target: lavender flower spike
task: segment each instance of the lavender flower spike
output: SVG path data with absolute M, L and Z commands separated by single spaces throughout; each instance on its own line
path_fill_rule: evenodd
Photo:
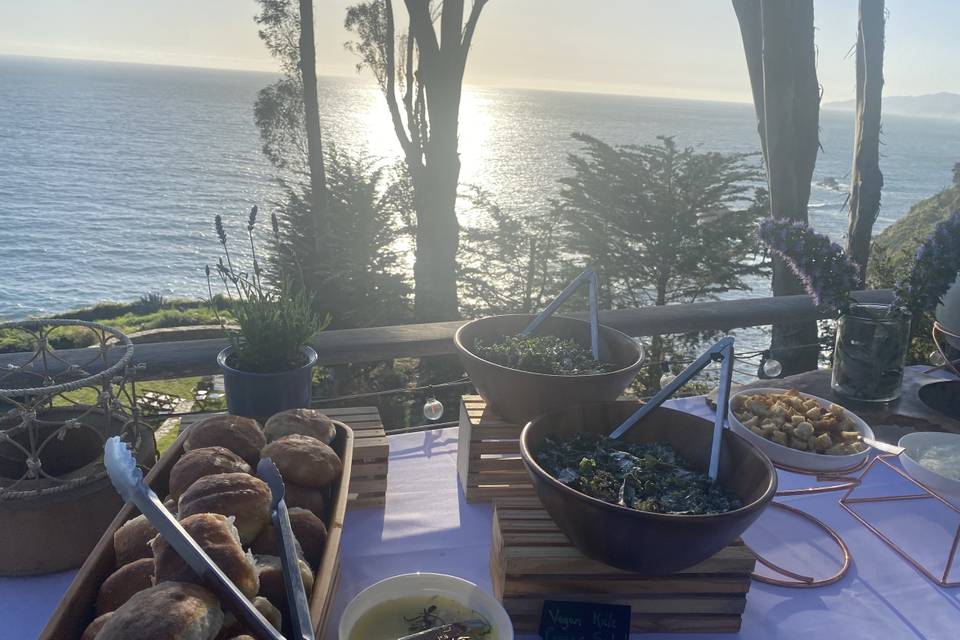
M 916 315 L 933 310 L 954 282 L 960 269 L 960 209 L 946 219 L 937 224 L 932 234 L 919 246 L 910 271 L 907 277 L 896 285 L 896 305 L 905 307 Z
M 835 312 L 844 310 L 849 303 L 850 293 L 859 287 L 858 266 L 844 253 L 840 246 L 830 241 L 827 236 L 815 233 L 808 225 L 796 222 L 768 219 L 760 223 L 757 236 L 772 252 L 783 260 L 794 274 L 801 280 L 807 293 L 818 308 Z
M 221 215 L 217 214 L 215 217 L 215 229 L 218 237 L 221 244 L 226 245 L 227 238 Z

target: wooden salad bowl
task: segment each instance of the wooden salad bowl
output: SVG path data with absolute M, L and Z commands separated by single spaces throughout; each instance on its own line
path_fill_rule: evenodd
M 688 568 L 714 555 L 738 538 L 759 516 L 774 496 L 777 486 L 776 471 L 767 456 L 743 438 L 724 428 L 719 468 L 719 483 L 740 498 L 744 506 L 736 510 L 714 515 L 684 515 L 644 512 L 609 503 L 586 495 L 557 481 L 537 463 L 536 456 L 547 438 L 565 440 L 580 432 L 608 434 L 636 410 L 641 403 L 621 401 L 580 405 L 542 415 L 527 424 L 521 435 L 521 455 L 540 500 L 557 525 L 584 555 L 620 569 L 650 575 L 671 573 Z M 692 469 L 706 473 L 708 466 L 713 425 L 707 420 L 672 409 L 658 408 L 623 436 L 628 442 L 664 442 L 670 444 Z
M 115 569 L 114 532 L 125 522 L 138 515 L 139 511 L 133 506 L 125 504 L 79 570 L 40 636 L 39 640 L 79 640 L 85 629 L 94 618 L 94 606 L 100 586 Z M 323 632 L 339 576 L 342 529 L 348 499 L 354 440 L 352 428 L 335 420 L 336 434 L 331 446 L 341 459 L 343 468 L 340 478 L 332 485 L 325 521 L 328 534 L 320 564 L 316 569 L 313 591 L 309 595 L 310 615 L 318 638 L 324 637 Z M 167 496 L 170 470 L 184 453 L 183 444 L 188 431 L 184 431 L 145 477 L 147 483 L 160 497 Z
M 482 359 L 472 351 L 477 340 L 490 344 L 506 336 L 515 335 L 525 328 L 535 316 L 531 315 L 502 315 L 483 318 L 466 323 L 456 331 L 454 342 L 464 368 L 480 394 L 502 418 L 510 422 L 521 424 L 549 410 L 584 403 L 617 399 L 634 380 L 644 361 L 644 349 L 626 334 L 604 325 L 600 325 L 599 336 L 600 360 L 617 366 L 616 371 L 587 375 L 554 375 L 528 372 L 510 368 Z M 534 333 L 539 336 L 549 335 L 572 339 L 589 351 L 591 347 L 589 322 L 560 316 L 550 316 Z

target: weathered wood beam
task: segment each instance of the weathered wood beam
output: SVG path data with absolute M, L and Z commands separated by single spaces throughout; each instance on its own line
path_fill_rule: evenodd
M 707 302 L 600 312 L 601 322 L 634 336 L 645 336 L 770 325 L 779 322 L 818 319 L 824 317 L 805 295 Z M 451 338 L 462 321 L 329 331 L 318 334 L 312 342 L 322 365 L 368 362 L 397 358 L 443 355 L 455 352 Z M 141 344 L 135 346 L 134 363 L 145 363 L 145 368 L 137 377 L 138 381 L 217 373 L 216 354 L 228 344 L 223 338 L 198 340 Z M 61 350 L 57 354 L 68 363 L 81 363 L 90 360 L 90 349 Z M 891 291 L 860 291 L 855 297 L 866 302 L 890 302 Z M 11 388 L 36 382 L 35 376 L 9 376 L 0 380 L 0 388 Z M 25 361 L 30 354 L 0 354 L 0 371 Z

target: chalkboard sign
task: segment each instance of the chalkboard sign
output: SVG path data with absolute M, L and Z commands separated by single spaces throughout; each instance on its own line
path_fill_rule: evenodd
M 630 628 L 631 608 L 627 606 L 595 603 L 553 601 L 549 600 L 544 602 L 541 618 L 540 633 L 543 640 L 628 640 Z

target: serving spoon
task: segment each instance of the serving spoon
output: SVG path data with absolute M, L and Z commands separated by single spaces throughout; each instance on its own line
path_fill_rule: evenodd
M 869 446 L 882 452 L 894 455 L 899 455 L 905 451 L 905 448 L 900 446 L 890 444 L 860 435 L 858 440 Z

